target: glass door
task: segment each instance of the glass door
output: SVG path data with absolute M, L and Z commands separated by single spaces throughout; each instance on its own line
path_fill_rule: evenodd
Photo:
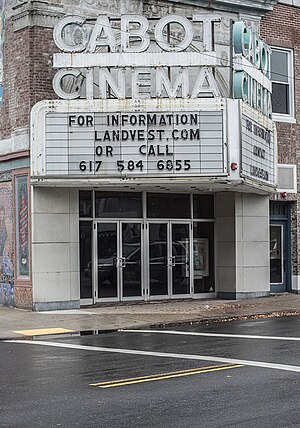
M 148 226 L 149 231 L 148 236 L 148 249 L 149 261 L 148 265 L 149 273 L 149 296 L 169 296 L 169 291 L 168 280 L 169 276 L 168 261 L 168 222 L 163 223 L 149 223 Z
M 274 221 L 274 223 L 270 225 L 270 272 L 271 292 L 283 292 L 287 291 L 287 254 L 286 239 L 285 222 L 277 222 L 277 225 Z
M 132 297 L 137 298 L 142 296 L 142 263 L 141 232 L 141 223 L 121 222 L 121 246 L 120 261 L 119 265 L 121 270 L 120 275 L 122 295 L 123 298 L 128 298 Z
M 100 299 L 117 300 L 121 301 L 127 298 L 141 298 L 142 294 L 142 278 L 141 223 L 116 221 L 118 222 L 97 222 L 97 235 L 96 239 L 97 243 L 97 267 L 96 278 L 97 288 L 96 299 Z
M 171 265 L 172 291 L 172 295 L 179 295 L 190 294 L 190 223 L 171 223 L 171 249 L 170 247 L 171 255 Z
M 152 222 L 147 225 L 149 230 L 148 237 L 149 273 L 149 293 L 150 297 L 163 296 L 169 297 L 183 295 L 190 295 L 191 276 L 190 273 L 190 243 L 191 227 L 190 223 L 171 222 L 167 222 L 153 223 Z
M 119 272 L 118 273 L 119 262 L 118 227 L 118 222 L 102 222 L 97 224 L 97 234 L 96 238 L 97 242 L 97 259 L 96 263 L 97 275 L 97 295 L 98 299 L 103 299 L 107 298 L 115 300 L 119 298 L 118 282 Z

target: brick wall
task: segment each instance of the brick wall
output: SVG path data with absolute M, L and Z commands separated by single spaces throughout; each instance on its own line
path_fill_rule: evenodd
M 29 125 L 30 110 L 35 103 L 41 100 L 46 99 L 57 98 L 52 89 L 52 80 L 54 72 L 52 65 L 52 54 L 55 48 L 52 33 L 52 29 L 40 27 L 28 27 L 19 31 L 13 31 L 13 23 L 10 19 L 6 24 L 5 42 L 4 51 L 4 104 L 0 111 L 0 139 L 8 138 L 13 130 L 24 127 Z
M 300 126 L 299 122 L 300 116 L 300 29 L 299 25 L 300 19 L 300 8 L 277 4 L 272 12 L 267 13 L 262 20 L 261 27 L 261 36 L 269 45 L 274 46 L 293 49 L 294 57 L 294 77 L 295 117 L 297 123 L 291 123 L 277 122 L 278 148 L 278 163 L 295 164 L 297 165 L 298 190 L 300 186 Z M 300 196 L 298 192 L 297 195 L 289 195 L 288 199 L 295 199 L 292 208 L 292 272 L 295 276 L 300 273 L 300 262 L 299 258 L 300 238 Z

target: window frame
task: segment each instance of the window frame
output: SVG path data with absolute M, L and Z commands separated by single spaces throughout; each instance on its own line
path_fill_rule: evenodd
M 281 46 L 270 46 L 272 52 L 275 51 L 280 51 L 288 54 L 287 66 L 288 74 L 287 78 L 287 83 L 282 82 L 271 79 L 271 83 L 285 84 L 288 86 L 289 102 L 289 107 L 290 113 L 286 114 L 282 113 L 272 113 L 272 117 L 274 121 L 295 123 L 295 116 L 294 93 L 294 56 L 293 49 L 280 47 Z M 271 72 L 272 74 L 272 69 Z
M 26 168 L 14 171 L 12 177 L 13 175 L 14 209 L 14 233 L 15 237 L 14 248 L 14 278 L 15 286 L 32 286 L 32 251 L 31 246 L 32 242 L 31 237 L 31 211 L 30 209 L 31 205 L 30 182 L 30 171 Z M 28 257 L 29 261 L 28 270 L 28 274 L 22 275 L 20 271 L 19 260 L 19 249 L 20 245 L 19 240 L 19 214 L 18 209 L 19 205 L 18 198 L 19 185 L 18 180 L 24 178 L 27 182 L 28 197 L 27 202 L 28 218 L 27 223 L 28 233 Z

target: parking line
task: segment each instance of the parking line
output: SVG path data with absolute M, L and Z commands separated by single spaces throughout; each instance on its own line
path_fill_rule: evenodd
M 229 334 L 218 333 L 196 332 L 190 332 L 167 330 L 145 330 L 137 329 L 139 330 L 129 329 L 121 329 L 117 331 L 128 333 L 149 333 L 162 334 L 179 335 L 194 336 L 217 337 L 237 338 L 248 339 L 276 340 L 293 341 L 300 341 L 300 337 L 276 336 L 245 335 Z
M 13 331 L 16 333 L 28 336 L 47 335 L 62 334 L 67 333 L 71 333 L 75 331 L 73 330 L 62 328 L 39 328 L 37 329 L 25 330 Z
M 5 343 L 33 345 L 45 346 L 52 347 L 81 350 L 96 352 L 117 353 L 131 355 L 150 356 L 162 358 L 168 358 L 192 360 L 210 361 L 219 363 L 238 364 L 255 367 L 274 369 L 300 373 L 300 366 L 289 365 L 274 363 L 237 359 L 204 355 L 182 354 L 162 352 L 147 351 L 121 348 L 111 348 L 92 346 L 80 345 L 58 342 L 51 342 L 35 340 L 34 341 L 22 340 L 4 340 Z
M 242 365 L 231 365 L 227 365 L 209 366 L 205 367 L 186 370 L 176 372 L 164 373 L 153 375 L 144 376 L 133 378 L 102 382 L 95 383 L 89 385 L 91 386 L 98 387 L 104 389 L 115 387 L 130 385 L 147 382 L 157 381 L 188 376 L 195 375 L 212 372 L 226 370 L 236 368 L 245 367 Z

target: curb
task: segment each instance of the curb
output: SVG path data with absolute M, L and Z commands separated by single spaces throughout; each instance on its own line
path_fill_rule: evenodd
M 280 311 L 263 312 L 255 314 L 232 315 L 207 318 L 200 318 L 202 319 L 193 318 L 189 320 L 181 320 L 169 322 L 148 324 L 139 327 L 135 326 L 125 328 L 115 328 L 102 330 L 98 328 L 94 329 L 80 330 L 76 330 L 66 333 L 43 334 L 31 336 L 14 336 L 2 338 L 0 337 L 0 341 L 16 340 L 14 341 L 23 340 L 34 340 L 42 337 L 46 338 L 59 336 L 60 337 L 69 337 L 78 335 L 83 336 L 94 335 L 98 335 L 112 333 L 131 328 L 138 330 L 147 328 L 164 328 L 168 326 L 191 325 L 209 323 L 218 323 L 252 319 L 284 317 L 296 316 L 300 316 L 300 310 L 284 310 Z

